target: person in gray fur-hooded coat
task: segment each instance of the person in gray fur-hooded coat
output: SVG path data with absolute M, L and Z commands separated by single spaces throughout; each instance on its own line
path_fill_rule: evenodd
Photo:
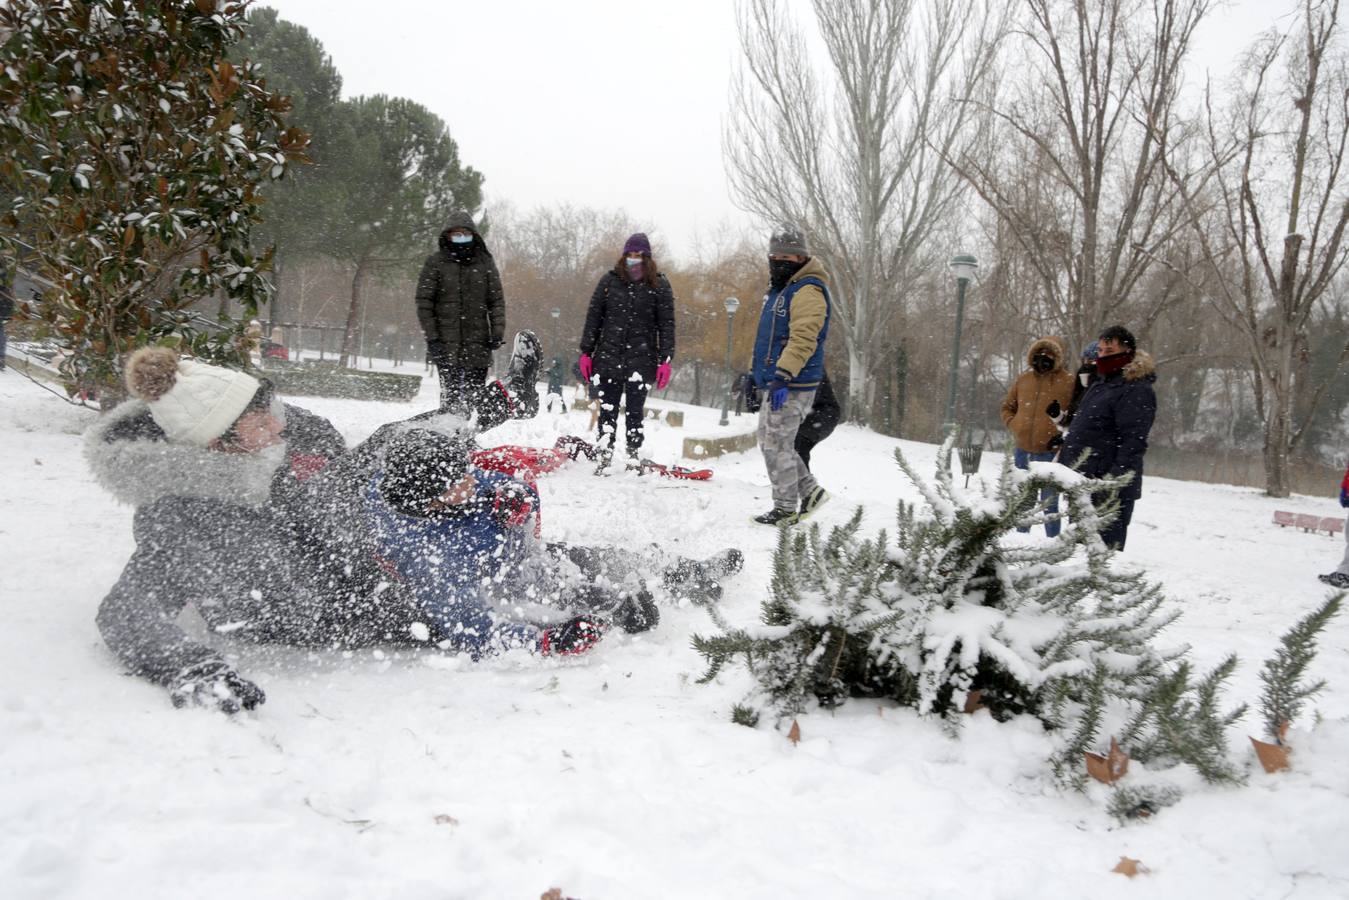
M 263 691 L 237 674 L 214 648 L 187 636 L 176 621 L 183 607 L 192 602 L 211 632 L 254 641 L 277 641 L 304 646 L 377 639 L 378 623 L 368 620 L 361 634 L 333 618 L 346 606 L 338 601 L 344 585 L 326 577 L 307 560 L 294 536 L 287 506 L 301 496 L 303 482 L 346 449 L 343 439 L 326 419 L 274 400 L 270 386 L 248 374 L 184 359 L 164 348 L 147 348 L 134 354 L 127 365 L 127 383 L 134 397 L 96 423 L 86 437 L 85 455 L 97 481 L 121 501 L 134 505 L 135 552 L 99 609 L 96 623 L 107 645 L 130 670 L 170 689 L 175 706 L 201 702 L 231 712 L 263 703 Z

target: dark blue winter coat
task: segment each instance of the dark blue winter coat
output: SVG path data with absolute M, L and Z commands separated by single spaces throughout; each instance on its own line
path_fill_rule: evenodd
M 477 484 L 476 495 L 460 515 L 430 518 L 408 516 L 390 507 L 379 493 L 380 474 L 374 477 L 367 492 L 367 506 L 381 566 L 415 595 L 426 615 L 435 640 L 447 642 L 448 649 L 470 653 L 474 659 L 513 647 L 537 647 L 539 628 L 499 617 L 494 610 L 498 598 L 514 605 L 527 587 L 522 570 L 530 556 L 528 510 L 537 505 L 537 493 L 527 485 L 506 475 L 473 469 Z
M 1133 473 L 1134 480 L 1120 492 L 1121 499 L 1136 499 L 1140 496 L 1148 438 L 1156 413 L 1156 399 L 1153 385 L 1156 380 L 1154 360 L 1146 352 L 1138 351 L 1134 359 L 1123 369 L 1093 383 L 1084 394 L 1060 453 L 1059 461 L 1070 466 L 1076 466 L 1082 474 L 1095 478 Z M 1087 450 L 1091 451 L 1087 459 L 1077 467 L 1079 457 Z

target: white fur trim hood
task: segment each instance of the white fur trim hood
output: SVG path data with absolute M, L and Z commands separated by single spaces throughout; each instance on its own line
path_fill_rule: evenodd
M 174 496 L 213 500 L 240 506 L 260 507 L 268 501 L 275 472 L 286 462 L 286 447 L 280 444 L 257 454 L 227 453 L 150 437 L 133 436 L 108 438 L 113 430 L 139 416 L 148 416 L 149 410 L 144 402 L 137 400 L 124 403 L 94 423 L 86 432 L 84 454 L 96 481 L 123 503 L 139 506 Z

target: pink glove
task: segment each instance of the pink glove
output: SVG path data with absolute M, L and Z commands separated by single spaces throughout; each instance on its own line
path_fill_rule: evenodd
M 590 381 L 593 373 L 593 362 L 589 354 L 582 353 L 579 359 L 579 369 L 584 380 Z
M 656 372 L 656 378 L 655 385 L 657 390 L 664 390 L 668 385 L 672 376 L 672 367 L 670 362 L 666 361 L 658 365 Z

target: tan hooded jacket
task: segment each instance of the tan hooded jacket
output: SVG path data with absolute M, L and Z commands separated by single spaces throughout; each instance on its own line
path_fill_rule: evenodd
M 1049 337 L 1036 340 L 1028 350 L 1026 360 L 1029 367 L 1035 355 L 1044 351 L 1054 359 L 1055 367 L 1047 373 L 1038 373 L 1032 368 L 1020 374 L 1012 385 L 1002 403 L 1001 413 L 1004 424 L 1012 432 L 1017 448 L 1030 453 L 1044 453 L 1050 450 L 1049 441 L 1058 434 L 1056 426 L 1045 411 L 1055 399 L 1066 410 L 1073 393 L 1074 377 L 1066 368 L 1067 353 L 1060 339 Z

